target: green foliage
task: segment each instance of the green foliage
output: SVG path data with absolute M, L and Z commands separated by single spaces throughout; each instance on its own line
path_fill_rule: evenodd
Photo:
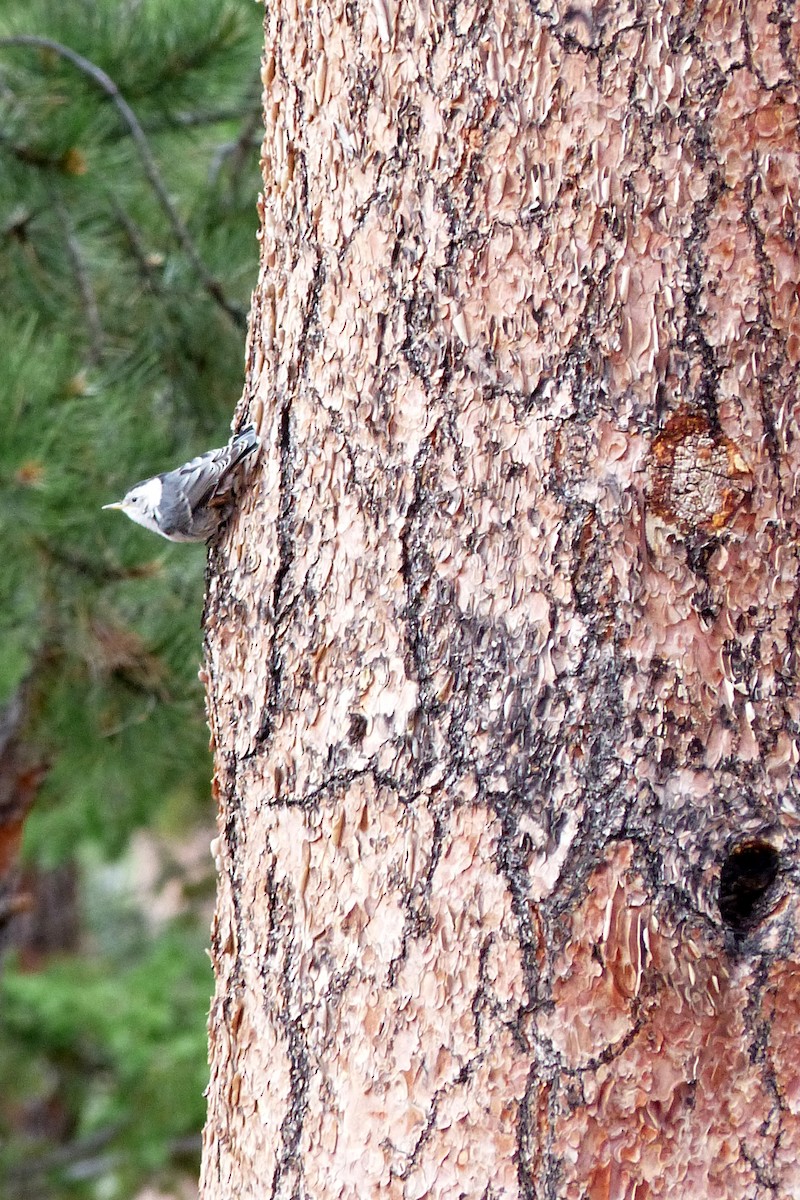
M 197 675 L 204 552 L 198 547 L 170 547 L 100 507 L 138 480 L 223 440 L 240 387 L 243 332 L 207 292 L 175 238 L 120 114 L 92 78 L 48 49 L 0 44 L 0 408 L 5 435 L 0 442 L 0 506 L 5 567 L 0 584 L 0 609 L 5 651 L 0 664 L 0 704 L 31 670 L 37 682 L 33 737 L 54 767 L 29 831 L 29 850 L 53 860 L 69 853 L 77 838 L 88 834 L 119 850 L 135 820 L 146 820 L 165 795 L 191 778 L 205 803 L 209 768 Z M 48 37 L 77 52 L 108 74 L 136 109 L 172 200 L 200 255 L 230 301 L 245 309 L 255 269 L 256 152 L 251 140 L 258 107 L 259 20 L 246 0 L 73 1 L 63 5 L 7 1 L 0 13 L 0 39 L 22 33 Z
M 138 480 L 224 441 L 241 386 L 244 333 L 235 311 L 245 312 L 256 273 L 255 202 L 258 184 L 260 10 L 247 0 L 4 0 L 0 10 L 0 537 L 4 565 L 0 575 L 0 707 L 30 678 L 31 705 L 25 736 L 34 759 L 49 763 L 46 783 L 26 827 L 25 858 L 39 867 L 120 856 L 137 826 L 208 821 L 210 762 L 198 669 L 205 550 L 169 545 L 102 507 Z M 182 1132 L 199 1127 L 205 1072 L 205 1018 L 210 981 L 201 951 L 206 924 L 197 938 L 181 928 L 150 940 L 144 926 L 124 964 L 91 952 L 27 975 L 5 963 L 0 1034 L 0 1075 L 48 1092 L 55 1077 L 59 1102 L 71 1116 L 67 1142 L 114 1127 L 104 1185 L 71 1177 L 70 1196 L 132 1195 L 134 1183 Z M 166 191 L 161 199 L 124 115 L 97 80 L 109 76 L 136 116 Z M 18 35 L 49 39 L 88 61 L 89 71 L 49 47 L 8 44 Z M 228 303 L 220 305 L 207 283 L 215 280 Z M 39 1179 L 36 1195 L 60 1195 Z M 108 942 L 96 928 L 92 944 Z
M 7 1182 L 7 1195 L 92 1195 L 97 1175 L 103 1179 L 103 1196 L 128 1198 L 142 1177 L 169 1164 L 176 1156 L 176 1147 L 196 1158 L 199 1146 L 196 1136 L 204 1117 L 203 1091 L 207 1082 L 205 1020 L 211 976 L 199 936 L 176 926 L 158 938 L 143 938 L 139 945 L 129 944 L 126 962 L 105 958 L 57 960 L 35 975 L 8 970 L 0 984 L 0 1071 L 5 1082 L 0 1103 L 0 1129 L 18 1107 L 31 1104 L 31 1096 L 62 1106 L 61 1122 L 70 1129 L 69 1153 L 51 1154 L 35 1135 L 0 1141 L 0 1172 Z

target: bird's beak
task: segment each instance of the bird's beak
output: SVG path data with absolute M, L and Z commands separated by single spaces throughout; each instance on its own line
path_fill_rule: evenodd
M 115 502 L 110 504 L 104 505 L 102 507 L 103 510 L 122 510 L 124 506 L 122 502 Z

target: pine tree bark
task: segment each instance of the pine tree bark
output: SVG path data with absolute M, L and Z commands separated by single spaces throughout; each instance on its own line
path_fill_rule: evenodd
M 206 619 L 208 692 L 220 813 L 220 887 L 212 950 L 217 982 L 210 1022 L 212 1067 L 202 1186 L 204 1200 L 280 1197 L 512 1198 L 789 1197 L 800 1192 L 800 1052 L 795 867 L 798 820 L 798 454 L 797 23 L 786 5 L 658 0 L 612 5 L 324 0 L 309 8 L 281 0 L 266 6 L 264 183 L 259 277 L 248 349 L 249 409 L 264 438 L 258 478 L 211 563 Z

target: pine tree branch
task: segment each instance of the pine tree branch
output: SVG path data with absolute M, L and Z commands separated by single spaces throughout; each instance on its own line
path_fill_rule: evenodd
M 30 1157 L 28 1161 L 8 1164 L 5 1169 L 6 1180 L 13 1186 L 22 1189 L 11 1194 L 24 1195 L 24 1188 L 41 1176 L 56 1170 L 73 1169 L 84 1160 L 89 1168 L 88 1173 L 85 1168 L 79 1174 L 80 1178 L 94 1178 L 111 1167 L 107 1157 L 103 1158 L 100 1170 L 96 1165 L 101 1162 L 95 1156 L 115 1139 L 125 1127 L 121 1120 L 69 1143 L 41 1153 L 37 1158 Z M 119 1152 L 113 1161 L 120 1161 Z
M 114 195 L 109 195 L 109 201 L 126 235 L 130 251 L 135 259 L 145 286 L 153 295 L 160 296 L 163 292 L 159 273 L 156 269 L 152 258 L 146 248 L 144 238 L 140 229 Z
M 149 578 L 156 574 L 159 569 L 157 561 L 146 562 L 127 567 L 111 562 L 102 562 L 43 537 L 34 537 L 33 544 L 44 557 L 47 562 L 56 564 L 67 569 L 99 586 L 104 586 L 124 580 Z
M 71 216 L 59 191 L 53 191 L 54 204 L 65 239 L 66 248 L 82 303 L 87 327 L 89 343 L 88 348 L 89 360 L 92 365 L 97 365 L 102 359 L 104 336 L 97 300 L 92 282 L 83 257 Z
M 135 113 L 122 95 L 116 84 L 104 70 L 68 46 L 47 37 L 19 34 L 0 38 L 0 47 L 13 46 L 24 46 L 50 51 L 68 61 L 92 80 L 111 100 L 129 130 L 137 150 L 145 173 L 166 215 L 175 236 L 202 282 L 206 291 L 238 327 L 246 328 L 246 313 L 226 298 L 218 281 L 211 273 L 201 258 L 187 227 L 172 203 L 144 131 Z
M 45 154 L 30 147 L 14 143 L 5 132 L 0 131 L 0 146 L 2 146 L 19 161 L 27 165 L 52 170 L 57 169 L 61 164 L 59 158 Z
M 262 119 L 263 111 L 259 93 L 259 101 L 247 113 L 238 137 L 233 141 L 222 145 L 215 155 L 209 174 L 212 180 L 217 176 L 226 158 L 232 157 L 231 181 L 234 191 L 238 186 L 247 158 L 253 144 L 253 139 L 257 131 L 262 128 Z
M 43 1176 L 56 1171 L 64 1172 L 71 1181 L 89 1182 L 109 1173 L 125 1161 L 125 1152 L 121 1150 L 101 1154 L 125 1129 L 125 1121 L 117 1121 L 83 1137 L 39 1154 L 38 1158 L 31 1158 L 26 1162 L 8 1164 L 5 1169 L 6 1179 L 12 1187 L 11 1197 L 30 1196 L 29 1188 Z M 199 1155 L 202 1148 L 201 1134 L 190 1133 L 170 1140 L 166 1146 L 168 1158 L 172 1162 Z
M 187 111 L 171 113 L 167 116 L 153 117 L 147 121 L 145 128 L 147 133 L 160 132 L 167 129 L 199 127 L 248 119 L 253 109 L 249 104 L 245 107 L 240 106 L 208 111 Z M 260 101 L 253 106 L 260 117 L 261 111 L 261 105 Z

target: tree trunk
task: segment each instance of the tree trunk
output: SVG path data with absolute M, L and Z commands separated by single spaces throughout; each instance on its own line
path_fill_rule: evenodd
M 755 3 L 605 5 L 321 0 L 310 8 L 279 0 L 267 6 L 261 265 L 249 346 L 249 410 L 263 434 L 261 468 L 209 570 L 206 670 L 220 812 L 220 887 L 212 954 L 218 982 L 210 1020 L 212 1067 L 202 1189 L 205 1200 L 297 1198 L 787 1198 L 800 1192 L 800 1000 L 794 866 L 798 824 L 797 362 L 800 357 L 796 232 L 798 29 L 789 8 Z

